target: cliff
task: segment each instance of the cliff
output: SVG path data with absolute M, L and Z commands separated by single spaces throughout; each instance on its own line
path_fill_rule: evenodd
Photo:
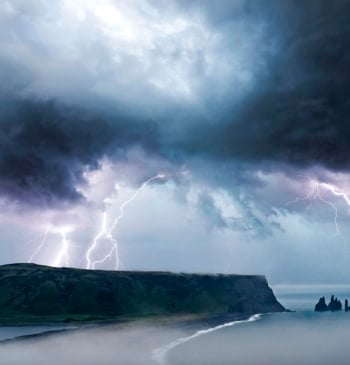
M 261 276 L 191 274 L 162 272 L 117 271 L 88 270 L 68 268 L 55 268 L 30 264 L 12 264 L 0 266 L 0 322 L 57 321 L 86 320 L 132 316 L 181 314 L 261 313 L 285 311 L 283 307 L 276 299 L 265 278 Z

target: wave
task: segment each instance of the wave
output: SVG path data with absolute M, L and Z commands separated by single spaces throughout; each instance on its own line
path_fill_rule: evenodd
M 262 318 L 262 314 L 255 314 L 245 320 L 238 320 L 225 323 L 224 324 L 209 328 L 210 329 L 199 330 L 192 335 L 186 337 L 182 337 L 161 347 L 157 348 L 152 351 L 152 359 L 160 365 L 168 365 L 167 359 L 167 355 L 169 351 L 173 349 L 198 337 L 205 335 L 209 333 L 214 332 L 226 327 L 231 327 L 240 324 L 245 323 L 254 322 Z

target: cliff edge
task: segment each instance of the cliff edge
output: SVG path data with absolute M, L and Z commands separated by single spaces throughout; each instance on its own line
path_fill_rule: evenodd
M 286 311 L 284 307 L 277 301 L 264 276 L 195 274 L 162 272 L 88 270 L 69 268 L 56 268 L 31 264 L 13 264 L 0 266 L 0 323 L 36 321 L 64 321 L 118 318 L 125 316 L 135 316 L 179 314 L 206 314 L 243 313 L 248 314 Z

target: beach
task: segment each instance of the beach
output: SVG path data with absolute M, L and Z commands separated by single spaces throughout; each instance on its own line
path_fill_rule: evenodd
M 328 365 L 336 360 L 338 365 L 347 365 L 350 352 L 347 341 L 350 324 L 350 315 L 344 312 L 334 313 L 315 313 L 310 305 L 322 292 L 328 296 L 334 292 L 341 297 L 350 294 L 350 286 L 344 286 L 333 288 L 329 286 L 282 286 L 276 288 L 278 298 L 290 309 L 298 309 L 297 312 L 280 313 L 250 316 L 234 314 L 213 317 L 188 315 L 178 316 L 167 316 L 112 323 L 70 324 L 66 326 L 30 326 L 0 327 L 0 336 L 7 329 L 8 333 L 12 331 L 13 337 L 24 335 L 23 331 L 27 331 L 27 336 L 0 342 L 0 365 L 117 365 L 139 365 L 187 365 L 219 364 L 258 365 L 292 365 L 296 363 L 300 365 Z
M 70 364 L 74 365 L 105 364 L 166 364 L 166 353 L 184 342 L 199 334 L 204 334 L 209 329 L 213 329 L 247 320 L 250 316 L 239 314 L 232 314 L 225 316 L 204 317 L 200 318 L 186 315 L 174 317 L 138 320 L 123 323 L 95 324 L 65 327 L 55 326 L 8 327 L 8 332 L 13 328 L 17 329 L 13 334 L 13 339 L 0 341 L 0 365 L 6 365 L 43 365 Z

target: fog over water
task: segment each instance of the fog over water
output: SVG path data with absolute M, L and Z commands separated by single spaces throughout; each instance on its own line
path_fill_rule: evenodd
M 149 325 L 131 325 L 126 327 L 120 326 L 108 326 L 97 328 L 92 328 L 79 331 L 74 331 L 53 335 L 38 337 L 34 337 L 27 340 L 10 342 L 4 343 L 0 345 L 0 365 L 60 365 L 64 364 L 73 365 L 100 365 L 119 364 L 123 365 L 130 364 L 153 364 L 154 362 L 151 358 L 152 350 L 160 344 L 164 344 L 184 335 L 184 331 L 176 329 L 170 329 Z
M 234 328 L 225 328 L 214 334 L 209 334 L 185 344 L 180 348 L 169 354 L 169 364 L 228 364 L 251 365 L 321 365 L 339 364 L 344 365 L 349 364 L 350 350 L 348 344 L 349 340 L 350 316 L 344 313 L 338 314 L 331 313 L 324 314 L 287 313 L 263 317 L 260 321 Z
M 181 345 L 168 353 L 164 364 L 226 364 L 251 365 L 298 364 L 302 365 L 323 364 L 328 365 L 334 363 L 348 365 L 350 354 L 348 339 L 350 324 L 350 316 L 344 313 L 338 314 L 288 313 L 267 316 L 256 322 L 226 328 L 194 339 Z M 99 328 L 35 338 L 27 340 L 7 343 L 0 346 L 0 365 L 57 365 L 66 364 L 71 365 L 158 364 L 152 357 L 152 352 L 158 345 L 163 346 L 177 338 L 188 335 L 185 330 L 153 326 L 145 326 L 116 329 L 112 327 Z
M 260 320 L 225 327 L 194 338 L 170 349 L 160 361 L 154 357 L 154 350 L 168 345 L 181 338 L 192 336 L 199 328 L 172 324 L 167 326 L 148 321 L 122 325 L 110 325 L 29 338 L 25 340 L 8 342 L 0 344 L 0 365 L 63 365 L 116 365 L 138 364 L 199 365 L 207 364 L 262 365 L 328 365 L 332 364 L 349 365 L 350 352 L 349 339 L 350 313 L 313 313 L 312 308 L 319 296 L 325 295 L 328 301 L 331 293 L 341 298 L 350 297 L 350 286 L 303 286 L 274 286 L 278 299 L 287 307 L 293 309 L 298 308 L 298 312 L 263 315 Z M 208 329 L 208 325 L 204 323 L 200 329 Z

